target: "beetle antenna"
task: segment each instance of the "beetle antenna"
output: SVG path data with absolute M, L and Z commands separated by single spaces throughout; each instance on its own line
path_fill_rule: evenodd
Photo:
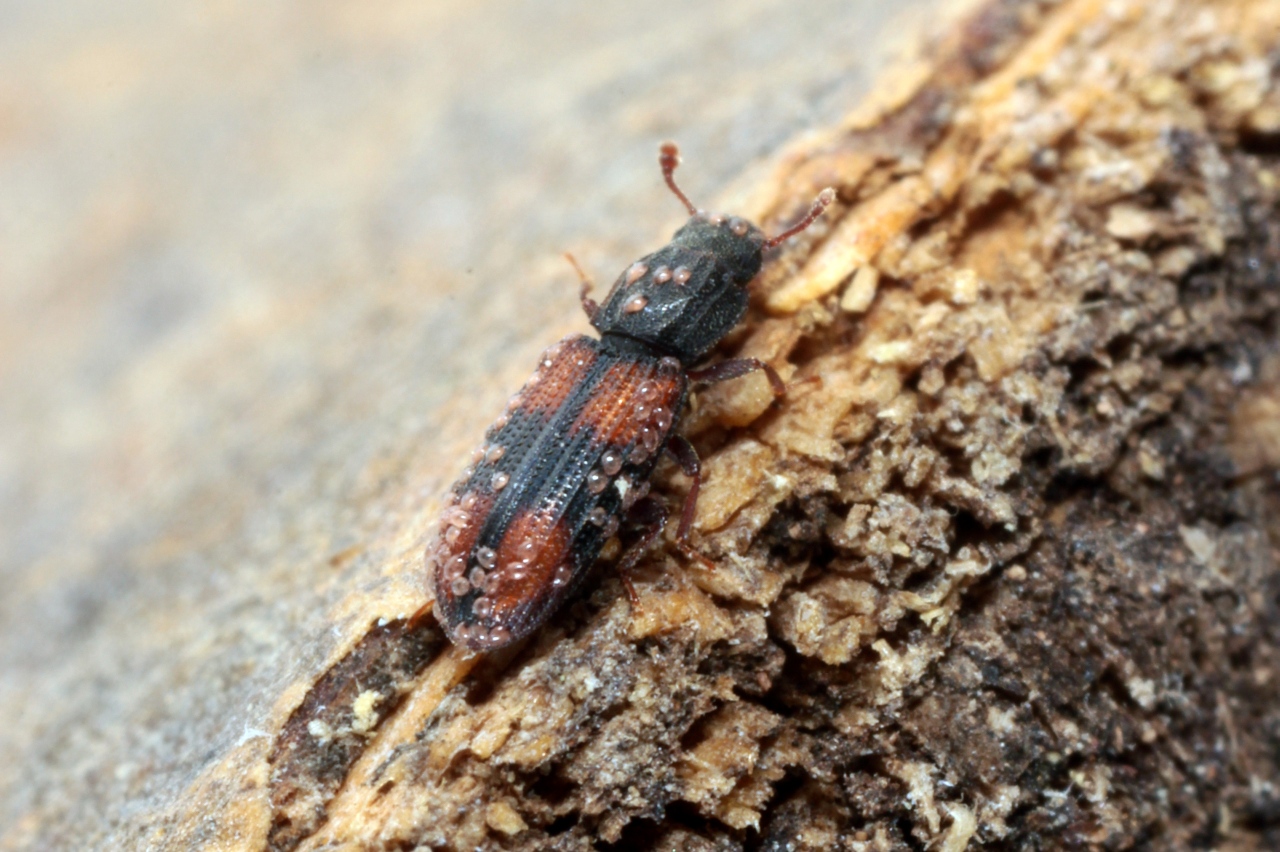
M 661 145 L 659 162 L 667 185 L 686 207 L 691 216 L 696 215 L 697 210 L 675 183 L 673 174 L 680 161 L 679 150 L 675 142 L 666 142 Z
M 761 250 L 768 250 L 778 245 L 809 227 L 835 199 L 835 189 L 828 187 L 820 192 L 806 216 L 794 226 L 777 235 L 766 240 Z

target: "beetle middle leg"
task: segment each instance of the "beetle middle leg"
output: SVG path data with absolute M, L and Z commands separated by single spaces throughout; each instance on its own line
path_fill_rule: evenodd
M 693 382 L 715 383 L 739 377 L 758 370 L 763 372 L 770 383 L 775 399 L 779 399 L 786 395 L 786 387 L 776 370 L 768 364 L 754 358 L 739 358 L 720 362 L 701 369 L 690 370 L 686 373 Z
M 700 461 L 696 451 L 686 438 L 674 434 L 667 442 L 665 449 L 677 462 L 686 476 L 691 479 L 691 486 L 686 496 L 675 541 L 676 546 L 686 558 L 699 562 L 709 570 L 714 570 L 716 565 L 689 544 L 689 536 L 696 511 L 696 506 L 701 484 Z

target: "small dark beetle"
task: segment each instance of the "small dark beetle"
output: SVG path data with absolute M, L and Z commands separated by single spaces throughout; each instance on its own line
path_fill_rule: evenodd
M 649 494 L 649 479 L 663 449 L 671 453 L 692 481 L 675 540 L 689 558 L 702 559 L 687 543 L 700 483 L 698 457 L 689 442 L 673 432 L 685 405 L 689 382 L 717 382 L 763 369 L 777 396 L 785 391 L 775 370 L 755 359 L 731 359 L 700 370 L 692 368 L 741 320 L 748 306 L 748 284 L 760 270 L 764 252 L 809 226 L 834 199 L 833 189 L 824 190 L 800 223 L 770 239 L 747 220 L 698 212 L 673 181 L 679 150 L 669 142 L 661 147 L 660 162 L 665 180 L 692 216 L 666 246 L 634 263 L 620 275 L 602 307 L 589 298 L 591 283 L 582 273 L 582 306 L 601 337 L 571 336 L 544 352 L 535 372 L 488 431 L 486 441 L 454 487 L 441 520 L 439 537 L 427 552 L 437 618 L 454 642 L 476 650 L 494 650 L 529 634 L 545 621 L 577 587 L 623 520 L 645 526 L 645 532 L 618 562 L 632 601 L 636 599 L 626 574 L 665 525 L 666 508 Z

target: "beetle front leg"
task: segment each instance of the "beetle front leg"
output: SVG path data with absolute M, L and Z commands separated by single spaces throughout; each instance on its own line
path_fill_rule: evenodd
M 786 393 L 786 387 L 781 378 L 773 367 L 755 358 L 740 358 L 723 361 L 701 369 L 689 370 L 686 375 L 693 381 L 703 383 L 715 383 L 739 377 L 755 371 L 762 371 L 770 383 L 775 399 L 782 398 Z
M 594 281 L 585 273 L 572 254 L 567 252 L 563 255 L 573 267 L 578 276 L 581 283 L 579 296 L 583 309 L 589 320 L 594 320 L 599 308 L 599 304 L 589 296 L 594 287 Z

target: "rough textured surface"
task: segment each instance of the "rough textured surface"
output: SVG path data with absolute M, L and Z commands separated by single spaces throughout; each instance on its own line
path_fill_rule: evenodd
M 635 614 L 608 572 L 530 643 L 484 659 L 442 645 L 434 625 L 403 620 L 424 600 L 412 572 L 427 530 L 420 510 L 451 471 L 395 473 L 425 490 L 367 522 L 367 544 L 337 554 L 327 657 L 278 671 L 261 729 L 218 751 L 143 838 L 159 846 L 293 849 L 660 849 L 1273 848 L 1280 839 L 1280 525 L 1280 110 L 1280 6 L 1244 1 L 1005 3 L 987 6 L 836 128 L 793 145 L 732 207 L 768 227 L 793 216 L 821 185 L 839 188 L 840 209 L 769 265 L 758 282 L 758 310 L 724 350 L 770 360 L 792 385 L 779 409 L 758 376 L 702 392 L 685 427 L 706 460 L 696 545 L 719 565 L 710 572 L 658 551 L 637 578 L 643 609 Z M 29 845 L 46 828 L 34 804 L 0 844 Z M 677 500 L 686 483 L 667 469 L 660 489 Z

